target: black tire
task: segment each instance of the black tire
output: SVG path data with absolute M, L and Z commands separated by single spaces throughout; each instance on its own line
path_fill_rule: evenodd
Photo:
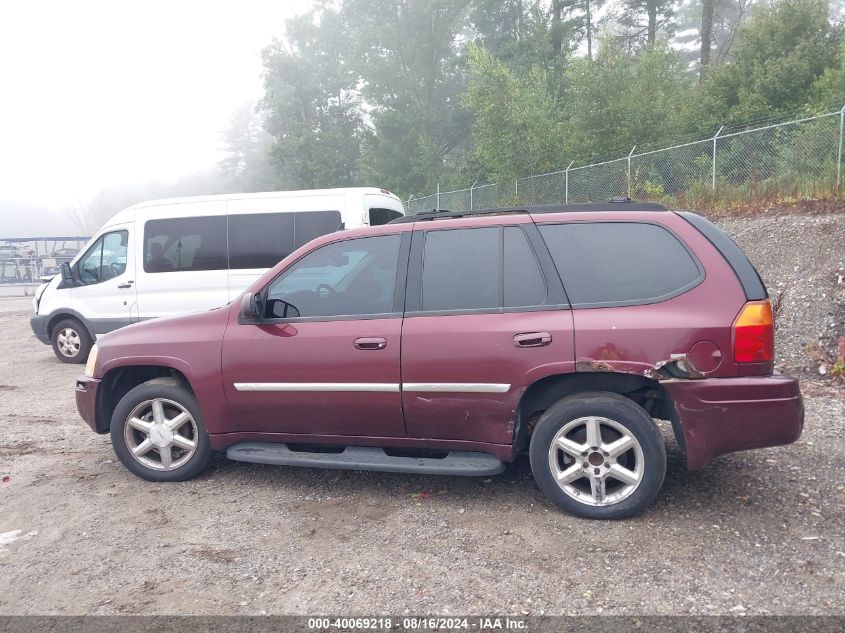
M 130 390 L 119 402 L 112 416 L 110 431 L 111 439 L 115 453 L 126 468 L 135 475 L 149 481 L 164 482 L 184 481 L 200 474 L 207 466 L 212 454 L 208 434 L 203 423 L 202 414 L 193 394 L 175 378 L 158 378 L 146 382 Z M 127 433 L 133 443 L 139 444 L 145 436 L 144 432 L 131 427 L 127 431 L 127 424 L 134 411 L 138 416 L 137 408 L 154 400 L 162 400 L 170 403 L 165 405 L 165 415 L 177 413 L 179 407 L 188 413 L 193 420 L 176 432 L 178 436 L 188 433 L 184 439 L 194 440 L 195 448 L 188 458 L 189 450 L 176 445 L 165 447 L 173 458 L 172 469 L 163 470 L 145 465 L 142 460 L 133 456 L 128 445 Z M 154 447 L 143 456 L 151 463 L 163 462 L 162 448 Z M 152 433 L 147 433 L 146 438 L 154 437 Z M 180 459 L 184 459 L 184 463 L 179 464 Z
M 55 355 L 62 363 L 77 364 L 83 364 L 87 361 L 93 342 L 87 330 L 77 319 L 67 318 L 62 320 L 53 327 L 51 334 L 52 347 Z
M 583 392 L 562 399 L 546 410 L 539 420 L 531 437 L 529 454 L 532 471 L 536 482 L 547 497 L 561 508 L 576 516 L 592 519 L 620 519 L 640 513 L 645 510 L 658 494 L 663 484 L 666 468 L 666 454 L 664 442 L 654 422 L 645 410 L 626 397 L 611 392 Z M 608 454 L 602 450 L 596 451 L 587 450 L 574 460 L 565 449 L 551 451 L 552 444 L 559 432 L 572 422 L 573 430 L 563 435 L 577 444 L 587 444 L 587 424 L 582 428 L 574 421 L 591 417 L 602 418 L 615 426 L 608 425 L 604 422 L 598 427 L 603 447 L 622 437 L 621 428 L 635 439 L 639 446 L 618 455 L 619 466 L 634 467 L 642 455 L 642 470 L 637 483 L 626 484 L 614 478 L 607 468 L 616 465 L 616 457 L 602 457 Z M 562 471 L 570 467 L 574 478 L 582 467 L 585 473 L 582 479 L 576 479 L 567 485 L 568 493 L 557 481 L 554 470 L 557 466 Z M 595 480 L 604 479 L 604 488 L 598 493 L 591 486 L 587 473 L 602 473 Z M 620 499 L 615 502 L 606 500 L 615 495 Z M 604 505 L 596 505 L 596 498 L 603 499 Z M 603 463 L 589 462 L 589 458 L 596 458 Z

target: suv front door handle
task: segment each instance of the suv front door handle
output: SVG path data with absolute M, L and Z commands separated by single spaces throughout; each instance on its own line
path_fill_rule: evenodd
M 355 348 L 361 350 L 382 350 L 386 348 L 387 344 L 387 339 L 380 337 L 364 337 L 355 339 L 354 344 L 353 342 Z
M 535 347 L 544 346 L 550 344 L 552 340 L 551 334 L 547 332 L 531 332 L 531 333 L 514 334 L 513 340 L 516 347 Z
M 122 289 L 131 288 L 134 281 L 128 281 L 118 285 L 117 288 Z

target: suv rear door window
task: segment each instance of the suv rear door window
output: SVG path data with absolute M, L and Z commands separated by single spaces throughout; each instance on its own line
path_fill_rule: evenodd
M 476 310 L 501 307 L 500 259 L 501 235 L 499 227 L 467 229 L 437 230 L 427 232 L 425 238 L 422 283 L 422 311 Z
M 673 297 L 697 285 L 703 278 L 702 271 L 687 249 L 672 233 L 661 227 L 653 224 L 631 222 L 604 222 L 582 223 L 573 223 L 540 225 L 539 229 L 548 247 L 573 307 L 594 307 L 653 303 Z
M 522 228 L 512 226 L 463 229 L 434 230 L 426 233 L 423 260 L 421 310 L 439 312 L 531 307 L 543 305 L 546 301 L 547 287 L 538 260 Z
M 504 307 L 521 307 L 538 306 L 545 302 L 547 291 L 545 282 L 536 257 L 522 229 L 517 227 L 504 227 L 504 247 L 503 280 Z

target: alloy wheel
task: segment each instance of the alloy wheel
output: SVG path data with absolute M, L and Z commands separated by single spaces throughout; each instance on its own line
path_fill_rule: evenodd
M 158 398 L 140 403 L 132 411 L 127 418 L 124 430 L 124 438 L 127 447 L 133 458 L 147 468 L 160 471 L 168 471 L 177 469 L 187 463 L 196 452 L 199 435 L 197 424 L 190 412 L 183 406 L 172 400 Z
M 581 503 L 596 506 L 608 506 L 619 502 L 631 495 L 638 487 L 643 478 L 645 470 L 643 450 L 638 440 L 625 426 L 609 418 L 596 416 L 586 416 L 570 421 L 556 433 L 549 448 L 549 465 L 555 481 L 566 494 Z

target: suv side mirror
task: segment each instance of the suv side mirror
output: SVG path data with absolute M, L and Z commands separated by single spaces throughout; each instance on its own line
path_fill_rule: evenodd
M 62 262 L 60 268 L 62 281 L 67 285 L 72 286 L 76 284 L 74 279 L 72 270 L 69 262 L 65 261 L 66 262 Z
M 260 293 L 249 292 L 242 297 L 240 309 L 240 318 L 245 321 L 259 321 L 263 316 L 263 304 Z

